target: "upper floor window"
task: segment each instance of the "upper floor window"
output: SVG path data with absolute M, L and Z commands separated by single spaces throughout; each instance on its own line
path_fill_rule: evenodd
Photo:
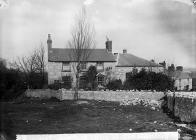
M 82 63 L 81 64 L 81 70 L 86 70 L 87 68 L 87 64 L 88 63 L 84 62 Z
M 97 62 L 97 70 L 103 70 L 104 69 L 104 65 L 103 64 L 105 63 L 101 62 Z
M 106 67 L 106 69 L 104 70 L 108 71 L 112 70 L 112 67 Z
M 68 62 L 63 62 L 62 65 L 62 71 L 71 71 L 70 67 L 70 63 Z

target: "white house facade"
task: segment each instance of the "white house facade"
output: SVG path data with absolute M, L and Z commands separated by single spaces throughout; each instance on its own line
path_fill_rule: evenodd
M 176 90 L 191 90 L 192 88 L 192 81 L 191 74 L 189 72 L 177 71 L 175 74 L 174 78 L 175 82 L 174 87 L 175 85 Z

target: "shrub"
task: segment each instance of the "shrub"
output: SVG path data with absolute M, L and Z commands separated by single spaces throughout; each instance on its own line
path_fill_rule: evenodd
M 129 89 L 146 90 L 154 90 L 158 91 L 173 90 L 174 88 L 174 81 L 168 76 L 162 73 L 148 72 L 144 70 L 143 70 L 138 73 L 134 74 L 132 73 L 126 74 L 129 75 L 128 77 L 124 83 L 123 87 L 125 88 L 123 89 Z
M 48 85 L 49 90 L 50 89 L 57 90 L 61 88 L 61 86 L 60 82 L 55 82 L 55 83 Z
M 107 85 L 105 86 L 110 90 L 118 90 L 122 89 L 122 81 L 120 79 L 116 79 L 116 80 L 109 81 Z

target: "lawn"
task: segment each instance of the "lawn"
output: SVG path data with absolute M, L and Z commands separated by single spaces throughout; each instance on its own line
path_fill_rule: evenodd
M 15 103 L 7 102 L 1 102 L 1 129 L 5 132 L 12 138 L 14 139 L 16 134 L 49 134 L 72 133 L 119 133 L 140 132 L 171 131 L 176 131 L 177 127 L 174 125 L 173 120 L 160 110 L 152 110 L 148 107 L 144 107 L 140 105 L 130 106 L 120 106 L 119 103 L 114 102 L 96 101 L 88 101 L 88 104 L 76 104 L 72 101 L 59 101 L 55 99 L 47 100 L 30 99 L 26 99 L 22 102 Z

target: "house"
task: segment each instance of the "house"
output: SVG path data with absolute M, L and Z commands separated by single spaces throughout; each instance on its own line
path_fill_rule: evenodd
M 174 75 L 175 84 L 174 85 L 177 91 L 178 90 L 191 90 L 192 88 L 192 82 L 191 73 L 189 72 L 180 71 L 176 71 Z
M 127 53 L 127 49 L 126 51 L 124 48 L 123 53 L 121 53 L 115 54 L 116 59 L 115 72 L 116 79 L 120 79 L 125 82 L 127 73 L 132 71 L 133 69 L 137 69 L 139 71 L 143 69 L 147 70 L 148 71 L 152 71 L 157 73 L 158 72 L 162 72 L 164 71 L 164 67 L 162 65 L 158 64 L 154 63 L 156 62 L 146 60 L 142 58 L 136 56 L 132 54 Z
M 98 74 L 97 75 L 97 80 L 98 84 L 104 85 L 106 83 L 111 79 L 115 78 L 116 79 L 120 79 L 125 82 L 126 77 L 126 73 L 132 71 L 133 68 L 138 68 L 136 69 L 141 70 L 143 67 L 147 70 L 156 71 L 154 72 L 159 72 L 163 71 L 163 66 L 147 60 L 138 57 L 131 54 L 128 54 L 126 50 L 123 50 L 123 53 L 113 53 L 112 50 L 112 43 L 113 42 L 108 39 L 105 44 L 106 44 L 105 48 L 103 49 L 92 49 L 90 55 L 86 61 L 82 63 L 82 72 L 79 74 L 81 82 L 84 77 L 85 72 L 86 72 L 91 65 L 96 66 Z M 76 63 L 75 59 L 70 57 L 70 53 L 71 54 L 73 50 L 68 48 L 53 48 L 52 45 L 52 41 L 51 36 L 49 33 L 47 42 L 48 48 L 48 84 L 52 84 L 56 82 L 61 82 L 63 81 L 64 83 L 72 81 L 73 85 L 76 80 L 74 74 L 74 70 L 72 66 Z M 64 78 L 66 77 L 70 77 L 71 78 Z M 64 80 L 68 79 L 68 81 Z
M 73 50 L 72 49 L 64 48 L 52 48 L 52 40 L 50 35 L 48 35 L 48 41 L 47 39 L 48 49 L 48 84 L 52 84 L 57 81 L 62 81 L 63 77 L 69 76 L 72 78 L 74 84 L 74 82 L 76 82 L 75 76 L 73 76 L 74 74 L 74 70 L 72 66 L 77 62 L 74 59 L 74 58 L 69 57 L 71 53 Z M 96 66 L 98 73 L 98 78 L 97 76 L 98 84 L 104 84 L 104 76 L 106 71 L 108 70 L 113 71 L 115 68 L 115 63 L 116 61 L 112 53 L 112 42 L 108 40 L 106 42 L 106 49 L 93 49 L 88 58 L 83 64 L 82 67 L 82 71 L 79 76 L 81 76 L 80 77 L 82 81 L 83 76 L 88 69 L 88 67 L 92 65 L 95 66 Z
M 192 83 L 192 88 L 195 92 L 196 90 L 196 71 L 192 71 L 191 73 Z

